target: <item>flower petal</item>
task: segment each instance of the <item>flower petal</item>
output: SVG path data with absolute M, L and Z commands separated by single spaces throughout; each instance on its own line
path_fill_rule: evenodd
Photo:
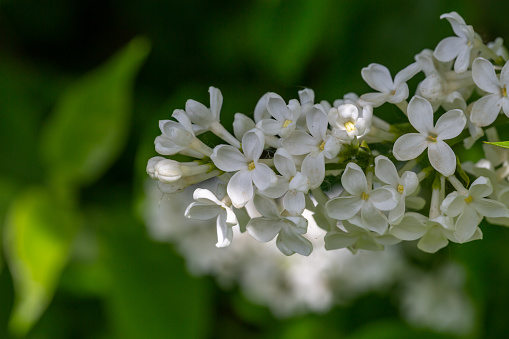
M 275 93 L 269 93 L 267 99 L 267 109 L 271 116 L 277 120 L 283 122 L 290 118 L 290 111 L 282 97 Z
M 396 74 L 394 81 L 394 86 L 398 86 L 401 84 L 405 83 L 409 80 L 421 70 L 421 65 L 417 62 L 411 64 Z
M 389 211 L 396 207 L 398 201 L 396 197 L 396 192 L 393 187 L 384 186 L 386 187 L 381 187 L 374 190 L 369 193 L 369 201 L 378 209 L 385 211 Z
M 467 120 L 465 115 L 462 111 L 458 109 L 454 109 L 447 112 L 440 117 L 436 123 L 435 132 L 437 135 L 437 139 L 444 140 L 452 139 L 457 136 L 462 132 L 465 127 Z
M 417 158 L 428 146 L 430 142 L 424 135 L 417 133 L 410 133 L 404 135 L 397 139 L 394 145 L 393 149 L 393 153 L 396 159 L 401 161 L 405 161 Z
M 472 183 L 469 189 L 469 195 L 470 195 L 475 198 L 482 198 L 488 196 L 493 193 L 493 188 L 490 180 L 486 177 L 480 176 Z
M 388 98 L 388 102 L 396 104 L 401 102 L 407 99 L 409 95 L 409 89 L 407 84 L 406 83 L 402 83 L 397 87 L 392 96 Z
M 429 101 L 419 96 L 414 96 L 410 102 L 407 109 L 409 121 L 416 130 L 422 134 L 428 135 L 430 131 L 433 131 L 433 110 L 432 106 Z
M 374 107 L 378 107 L 385 103 L 391 95 L 390 96 L 390 92 L 384 93 L 378 93 L 374 92 L 370 93 L 362 94 L 359 100 L 365 102 L 366 104 L 370 104 Z
M 381 180 L 381 181 L 394 187 L 397 187 L 400 178 L 399 177 L 394 163 L 385 156 L 380 155 L 375 158 L 375 174 L 377 178 Z
M 287 211 L 291 213 L 293 215 L 300 215 L 303 211 L 305 208 L 305 198 L 304 193 L 293 190 L 289 190 L 285 195 L 283 199 L 283 205 Z
M 265 136 L 261 130 L 255 128 L 245 133 L 242 139 L 242 148 L 245 155 L 247 159 L 255 161 L 259 159 L 263 151 L 265 142 Z
M 281 230 L 284 225 L 283 221 L 280 221 L 269 218 L 263 217 L 253 218 L 247 223 L 246 229 L 250 235 L 258 241 L 263 242 L 267 242 L 273 239 Z
M 358 197 L 354 196 L 348 197 L 339 197 L 328 201 L 325 205 L 326 212 L 328 216 L 334 219 L 339 220 L 346 220 L 352 218 L 361 208 L 364 202 L 363 200 Z
M 363 68 L 361 72 L 362 77 L 367 84 L 374 89 L 380 92 L 385 93 L 390 92 L 393 88 L 394 84 L 392 80 L 392 77 L 388 69 L 384 66 L 376 63 L 372 63 L 367 67 Z
M 464 72 L 468 69 L 470 62 L 470 60 L 471 48 L 466 45 L 464 45 L 459 51 L 459 53 L 454 64 L 454 71 L 459 74 Z
M 498 116 L 500 112 L 502 104 L 501 96 L 498 94 L 492 94 L 483 97 L 476 101 L 473 105 L 470 118 L 472 122 L 481 127 L 487 126 L 494 122 Z
M 509 211 L 507 207 L 502 203 L 498 201 L 490 199 L 480 198 L 482 199 L 476 199 L 472 204 L 476 211 L 480 213 L 482 216 L 491 217 L 509 217 Z
M 318 141 L 314 138 L 305 132 L 300 130 L 298 131 L 294 131 L 287 137 L 282 140 L 282 146 L 288 150 L 291 154 L 296 155 L 303 155 L 309 153 L 318 148 Z
M 327 115 L 324 110 L 322 105 L 318 104 L 313 106 L 306 116 L 306 121 L 308 129 L 310 133 L 313 137 L 318 138 L 324 140 L 327 129 L 328 124 L 327 119 Z
M 427 218 L 420 214 L 411 212 L 405 215 L 399 224 L 391 227 L 390 233 L 397 238 L 406 241 L 410 241 L 418 239 L 424 235 L 428 229 L 426 225 Z
M 257 163 L 252 171 L 251 170 L 252 175 L 252 179 L 255 186 L 261 190 L 264 190 L 271 186 L 275 185 L 277 181 L 277 178 L 274 172 L 266 165 L 262 163 Z
M 228 195 L 230 198 L 234 207 L 241 208 L 245 206 L 249 200 L 251 200 L 254 194 L 251 172 L 245 169 L 246 170 L 241 170 L 233 175 L 228 183 L 227 190 Z
M 223 210 L 222 213 L 219 213 L 216 223 L 217 238 L 218 240 L 215 247 L 222 248 L 229 246 L 232 240 L 233 236 L 233 232 L 232 228 L 228 227 L 227 223 L 226 222 L 227 216 L 226 211 Z
M 458 56 L 460 50 L 465 47 L 465 41 L 458 37 L 447 37 L 439 42 L 435 49 L 433 54 L 437 60 L 443 62 L 447 62 L 452 60 Z
M 236 148 L 230 145 L 220 145 L 215 147 L 211 156 L 210 157 L 216 167 L 223 171 L 228 172 L 232 172 L 237 171 L 243 169 L 247 169 L 247 160 L 245 156 Z
M 454 234 L 459 243 L 463 243 L 472 237 L 476 230 L 480 220 L 478 214 L 474 208 L 468 207 L 464 209 L 463 213 L 459 215 L 455 225 L 455 230 Z
M 372 202 L 368 200 L 366 203 L 364 203 L 361 209 L 361 219 L 365 228 L 371 231 L 373 231 L 381 235 L 382 235 L 387 231 L 388 225 L 388 221 L 386 216 L 376 208 L 373 206 Z
M 220 112 L 222 105 L 223 101 L 223 97 L 221 91 L 218 89 L 214 87 L 209 87 L 210 99 L 210 110 L 214 119 L 214 120 L 219 121 L 220 116 Z
M 358 239 L 358 235 L 352 235 L 348 233 L 342 231 L 336 228 L 336 230 L 327 233 L 325 237 L 325 250 L 333 250 L 338 249 L 345 248 L 355 243 Z
M 474 59 L 472 67 L 472 77 L 477 86 L 486 92 L 491 93 L 500 93 L 501 89 L 500 82 L 496 75 L 494 67 L 492 63 L 485 59 L 481 57 Z
M 254 198 L 254 204 L 256 208 L 256 209 L 262 216 L 276 220 L 280 218 L 280 214 L 277 206 L 274 200 L 269 198 L 267 198 L 257 194 Z
M 245 115 L 241 113 L 236 113 L 234 117 L 233 127 L 234 131 L 234 134 L 237 139 L 241 140 L 245 133 L 250 130 L 256 127 L 255 126 L 255 122 Z
M 428 253 L 434 253 L 444 247 L 448 245 L 448 240 L 442 232 L 439 226 L 434 226 L 429 229 L 419 241 L 417 247 L 421 250 Z
M 282 133 L 282 130 L 284 121 L 282 121 L 271 119 L 262 119 L 256 126 L 260 128 L 265 134 L 270 135 L 278 135 Z
M 301 165 L 301 170 L 302 174 L 306 176 L 309 183 L 309 188 L 312 189 L 319 187 L 322 183 L 325 177 L 325 164 L 323 152 L 316 155 L 308 154 Z
M 198 202 L 192 202 L 187 208 L 184 214 L 188 218 L 200 220 L 208 220 L 218 216 L 217 215 L 223 210 L 220 206 L 216 205 L 206 204 Z
M 433 142 L 429 144 L 428 149 L 428 155 L 431 165 L 439 172 L 445 176 L 450 176 L 454 174 L 456 167 L 456 158 L 454 153 L 450 146 L 443 141 L 439 140 L 437 142 Z
M 312 251 L 312 245 L 310 241 L 299 234 L 294 233 L 289 226 L 285 225 L 282 229 L 277 239 L 276 244 L 277 246 L 284 254 L 289 255 L 296 253 L 300 254 L 304 256 L 309 256 Z

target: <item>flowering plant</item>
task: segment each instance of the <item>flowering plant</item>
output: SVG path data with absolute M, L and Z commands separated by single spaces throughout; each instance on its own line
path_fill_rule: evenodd
M 509 226 L 509 152 L 499 140 L 498 129 L 509 120 L 509 101 L 506 87 L 509 83 L 509 55 L 500 37 L 488 45 L 455 11 L 441 16 L 449 21 L 455 34 L 439 42 L 434 51 L 426 49 L 415 56 L 415 61 L 393 77 L 385 66 L 373 63 L 361 70 L 362 77 L 376 92 L 359 95 L 349 93 L 332 103 L 325 101 L 316 102 L 313 90 L 305 89 L 298 92 L 299 98 L 287 102 L 276 93 L 265 93 L 256 104 L 253 119 L 237 112 L 233 125 L 233 135 L 219 122 L 223 97 L 218 88 L 210 87 L 210 107 L 189 99 L 184 110 L 174 110 L 174 120 L 159 121 L 161 133 L 155 140 L 156 152 L 168 156 L 180 155 L 188 159 L 184 162 L 158 156 L 148 160 L 147 173 L 158 182 L 162 193 L 174 193 L 196 184 L 193 203 L 185 211 L 186 217 L 203 220 L 217 218 L 218 247 L 228 246 L 234 237 L 230 227 L 240 227 L 258 241 L 267 242 L 275 238 L 278 249 L 286 255 L 312 253 L 312 244 L 306 237 L 308 220 L 302 215 L 305 210 L 310 210 L 317 225 L 326 231 L 325 249 L 349 248 L 353 253 L 359 249 L 379 250 L 402 241 L 419 240 L 416 247 L 432 254 L 451 242 L 462 243 L 483 238 L 479 224 L 485 216 L 491 224 Z M 376 108 L 386 103 L 393 104 L 409 119 L 407 123 L 392 125 L 376 115 Z M 485 136 L 492 145 L 484 144 L 485 158 L 476 163 L 461 160 L 456 154 L 461 148 L 469 149 Z M 198 136 L 210 131 L 228 144 L 206 145 Z M 425 75 L 411 96 L 408 81 L 421 72 Z M 198 187 L 205 180 L 217 180 L 212 190 Z

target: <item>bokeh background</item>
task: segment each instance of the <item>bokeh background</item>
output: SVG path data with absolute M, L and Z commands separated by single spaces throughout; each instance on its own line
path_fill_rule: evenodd
M 509 291 L 509 229 L 483 224 L 484 240 L 462 245 L 453 244 L 433 255 L 407 256 L 414 265 L 431 272 L 446 261 L 459 266 L 464 277 L 463 291 L 475 312 L 468 332 L 445 333 L 406 318 L 393 295 L 402 286 L 392 284 L 383 291 L 369 292 L 320 314 L 310 312 L 291 317 L 276 317 L 265 304 L 246 299 L 238 286 L 220 287 L 211 276 L 193 277 L 188 272 L 185 261 L 171 243 L 152 240 L 145 224 L 147 207 L 145 166 L 148 158 L 156 155 L 152 142 L 159 133 L 157 120 L 168 119 L 175 108 L 183 108 L 189 98 L 208 104 L 208 86 L 220 87 L 225 99 L 220 119 L 229 127 L 236 112 L 251 114 L 258 99 L 267 91 L 275 91 L 288 100 L 297 97 L 297 91 L 307 86 L 315 90 L 317 99 L 332 101 L 351 91 L 361 94 L 369 89 L 360 77 L 360 69 L 375 61 L 388 67 L 394 74 L 413 61 L 413 56 L 425 48 L 433 49 L 440 40 L 453 34 L 449 24 L 439 19 L 440 14 L 456 10 L 489 42 L 499 36 L 509 41 L 508 1 L 450 1 L 428 0 L 411 1 L 275 0 L 242 1 L 106 0 L 0 0 L 0 248 L 0 338 L 23 336 L 30 338 L 311 338 L 328 336 L 338 338 L 458 338 L 501 338 L 507 334 Z M 391 108 L 385 108 L 386 118 L 395 122 L 400 116 Z M 475 151 L 467 156 L 473 159 L 480 155 Z

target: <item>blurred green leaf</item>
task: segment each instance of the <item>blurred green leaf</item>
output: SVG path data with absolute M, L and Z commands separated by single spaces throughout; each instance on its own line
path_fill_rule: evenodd
M 509 150 L 509 141 L 506 141 L 502 142 L 483 142 L 490 145 L 498 146 L 504 148 L 508 148 Z
M 50 171 L 51 179 L 55 182 L 62 185 L 77 185 L 90 183 L 97 179 L 115 159 L 125 142 L 129 126 L 132 102 L 131 93 L 134 80 L 138 70 L 148 54 L 150 47 L 149 41 L 144 38 L 135 38 L 125 48 L 103 65 L 72 84 L 62 96 L 57 104 L 53 115 L 50 119 L 43 134 L 42 145 L 43 158 Z
M 440 339 L 457 338 L 457 336 L 446 334 L 442 334 L 424 329 L 413 328 L 403 322 L 394 320 L 387 320 L 385 321 L 371 322 L 362 327 L 351 335 L 346 338 L 351 339 L 405 339 L 409 338 L 430 339 Z
M 9 325 L 11 331 L 16 334 L 25 334 L 39 318 L 46 308 L 51 300 L 58 282 L 61 272 L 68 260 L 71 246 L 75 233 L 79 226 L 80 221 L 69 204 L 67 199 L 61 199 L 42 187 L 35 187 L 27 190 L 13 202 L 8 212 L 4 232 L 4 239 L 6 259 L 12 274 L 16 293 L 15 303 Z
M 209 292 L 205 280 L 189 277 L 182 259 L 177 256 L 168 244 L 155 243 L 148 238 L 142 225 L 134 221 L 134 215 L 125 212 L 127 207 L 104 213 L 99 223 L 104 235 L 103 243 L 107 268 L 111 274 L 113 288 L 108 294 L 109 313 L 119 338 L 180 338 L 206 338 L 209 330 L 210 308 Z

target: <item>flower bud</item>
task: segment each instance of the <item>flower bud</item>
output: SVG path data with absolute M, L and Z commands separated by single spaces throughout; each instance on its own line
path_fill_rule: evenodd
M 155 168 L 158 162 L 159 162 L 166 159 L 163 157 L 158 156 L 156 157 L 150 158 L 148 161 L 146 169 L 147 174 L 153 179 L 158 179 Z
M 169 183 L 174 182 L 178 180 L 182 177 L 182 172 L 181 165 L 179 162 L 169 159 L 165 159 L 158 162 L 155 166 L 155 174 L 159 180 L 165 183 Z

